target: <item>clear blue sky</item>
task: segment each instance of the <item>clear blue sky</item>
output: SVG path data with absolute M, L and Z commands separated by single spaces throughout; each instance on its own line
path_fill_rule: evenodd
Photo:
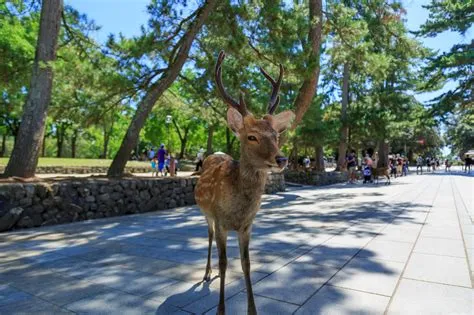
M 86 14 L 103 28 L 94 35 L 95 39 L 103 43 L 107 38 L 109 34 L 117 34 L 121 32 L 126 36 L 138 35 L 140 31 L 140 26 L 146 24 L 148 17 L 145 9 L 150 0 L 65 0 L 65 3 L 72 6 L 81 12 Z M 456 33 L 446 32 L 434 38 L 421 38 L 422 42 L 428 47 L 436 50 L 445 51 L 449 50 L 455 43 L 466 42 L 472 37 L 472 29 L 464 38 Z M 407 11 L 407 25 L 410 30 L 417 30 L 420 24 L 424 23 L 428 16 L 427 10 L 423 9 L 422 5 L 427 4 L 429 0 L 404 0 L 404 5 Z M 426 101 L 439 94 L 441 92 L 427 93 L 416 96 L 421 101 Z M 448 84 L 445 89 L 453 86 L 453 84 Z

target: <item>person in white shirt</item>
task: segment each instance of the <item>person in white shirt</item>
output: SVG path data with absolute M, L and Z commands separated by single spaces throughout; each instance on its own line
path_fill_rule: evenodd
M 204 149 L 202 148 L 201 147 L 197 154 L 196 168 L 195 171 L 198 172 L 199 170 L 200 167 L 201 169 L 203 165 L 204 155 Z

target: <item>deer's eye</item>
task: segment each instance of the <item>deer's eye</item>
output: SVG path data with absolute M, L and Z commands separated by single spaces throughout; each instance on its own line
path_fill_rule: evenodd
M 257 138 L 254 136 L 248 136 L 248 140 L 251 141 L 257 141 Z

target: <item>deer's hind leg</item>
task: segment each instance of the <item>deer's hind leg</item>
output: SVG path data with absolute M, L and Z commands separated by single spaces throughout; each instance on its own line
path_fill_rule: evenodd
M 206 216 L 206 220 L 208 224 L 208 252 L 206 269 L 205 274 L 203 278 L 203 280 L 207 282 L 210 281 L 212 272 L 211 263 L 212 246 L 214 235 L 214 220 Z

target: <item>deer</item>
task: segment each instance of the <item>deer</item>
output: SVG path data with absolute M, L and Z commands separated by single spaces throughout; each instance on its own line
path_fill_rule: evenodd
M 219 262 L 220 292 L 217 314 L 225 314 L 225 295 L 224 290 L 227 265 L 226 247 L 228 231 L 237 231 L 241 262 L 247 292 L 248 314 L 257 314 L 254 299 L 250 274 L 250 266 L 249 245 L 253 221 L 260 208 L 261 200 L 267 177 L 269 171 L 281 172 L 288 165 L 288 159 L 281 154 L 279 147 L 279 137 L 290 125 L 294 117 L 294 113 L 288 110 L 275 115 L 275 111 L 280 102 L 279 92 L 283 77 L 283 65 L 279 66 L 280 73 L 278 79 L 274 80 L 262 67 L 260 71 L 271 84 L 272 89 L 267 107 L 267 113 L 260 120 L 248 111 L 242 91 L 238 101 L 229 95 L 222 82 L 222 64 L 226 54 L 222 50 L 218 57 L 215 68 L 215 79 L 217 89 L 222 99 L 227 105 L 227 125 L 240 141 L 240 161 L 233 160 L 231 156 L 224 154 L 213 154 L 204 159 L 202 171 L 195 188 L 195 199 L 206 219 L 208 226 L 208 241 L 207 264 L 203 281 L 211 281 L 211 256 L 212 244 L 215 236 Z
M 387 180 L 384 185 L 389 185 L 391 184 L 389 171 L 388 167 L 378 167 L 379 157 L 378 152 L 375 152 L 372 168 L 372 173 L 375 180 L 374 179 L 375 184 L 378 184 L 379 179 L 379 175 L 387 178 Z

